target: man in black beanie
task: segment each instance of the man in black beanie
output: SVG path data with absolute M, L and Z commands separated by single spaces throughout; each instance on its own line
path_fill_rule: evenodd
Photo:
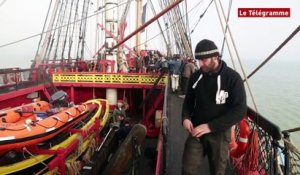
M 247 109 L 246 100 L 246 95 L 242 79 L 238 73 L 232 69 L 226 66 L 225 62 L 221 60 L 218 49 L 214 42 L 204 39 L 197 44 L 195 51 L 195 58 L 199 60 L 200 70 L 196 71 L 191 77 L 188 86 L 188 88 L 182 109 L 182 123 L 184 128 L 189 132 L 189 136 L 186 141 L 182 161 L 182 175 L 194 175 L 201 173 L 202 167 L 204 161 L 204 157 L 208 155 L 209 165 L 211 175 L 224 175 L 227 161 L 229 157 L 229 145 L 230 141 L 231 127 L 239 122 L 246 114 Z

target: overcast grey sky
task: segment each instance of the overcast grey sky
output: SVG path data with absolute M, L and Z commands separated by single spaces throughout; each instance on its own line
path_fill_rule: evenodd
M 230 23 L 231 28 L 242 59 L 251 59 L 262 60 L 268 56 L 300 23 L 300 0 L 233 0 L 233 4 L 231 12 Z M 50 0 L 0 0 L 0 45 L 15 41 L 30 36 L 41 33 Z M 0 68 L 13 67 L 20 67 L 25 68 L 29 67 L 30 61 L 34 58 L 40 37 L 36 37 L 17 44 L 5 47 L 0 49 L 0 57 L 2 61 Z M 203 38 L 207 38 L 215 41 L 220 48 L 223 38 L 221 29 L 214 4 L 212 4 L 205 17 L 200 21 L 195 30 L 191 35 L 193 47 Z M 237 15 L 237 8 L 260 8 L 258 7 L 279 8 L 291 8 L 291 17 L 287 18 L 239 18 Z M 277 55 L 278 59 L 299 59 L 300 34 L 297 34 L 293 40 Z M 204 0 L 204 3 L 189 14 L 189 20 L 191 28 L 193 28 L 201 12 L 211 0 Z M 193 7 L 200 1 L 192 0 L 187 1 L 189 8 Z M 224 6 L 226 7 L 225 11 L 227 12 L 228 1 L 223 0 Z M 224 56 L 228 56 L 227 52 L 225 52 Z

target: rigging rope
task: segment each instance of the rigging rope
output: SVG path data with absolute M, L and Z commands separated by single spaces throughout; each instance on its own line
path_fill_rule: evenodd
M 179 52 L 180 53 L 182 54 L 187 52 L 190 53 L 191 51 L 190 47 L 189 49 L 189 44 L 187 44 L 187 40 L 186 35 L 184 35 L 182 31 L 186 30 L 185 29 L 183 26 L 183 20 L 176 20 L 178 19 L 182 19 L 182 17 L 177 17 L 180 16 L 181 16 L 181 14 L 178 6 L 173 8 L 175 9 L 167 13 L 168 18 L 171 24 L 172 23 L 175 21 L 178 21 L 178 23 L 175 23 L 174 28 L 170 28 L 174 31 L 172 33 L 176 43 L 178 44 L 176 45 Z M 171 4 L 173 2 L 170 0 L 169 1 L 164 3 L 165 5 L 165 7 Z M 166 22 L 165 22 L 166 24 L 168 23 Z M 169 33 L 168 34 L 169 36 Z
M 188 53 L 188 55 L 192 55 L 191 43 L 189 43 L 190 40 L 188 39 L 187 30 L 187 29 L 184 24 L 184 20 L 180 20 L 178 24 L 178 31 L 180 35 L 179 35 L 181 38 L 184 48 L 185 49 L 181 52 L 184 54 Z M 175 7 L 174 13 L 175 17 L 175 19 L 182 18 L 180 19 L 184 19 L 180 11 L 179 7 Z
M 49 38 L 49 40 L 48 47 L 47 45 L 46 52 L 47 53 L 46 56 L 47 54 L 46 58 L 46 62 L 48 62 L 50 57 L 50 53 L 51 53 L 55 38 L 54 37 L 50 36 L 50 39 L 52 37 L 51 42 Z M 53 36 L 55 36 L 55 31 L 54 34 Z
M 232 4 L 232 0 L 230 0 L 229 5 L 229 7 L 226 20 L 227 22 L 228 23 L 229 23 L 230 15 Z M 224 35 L 221 49 L 221 53 L 220 51 L 222 57 L 224 49 L 225 41 L 225 37 Z M 225 33 L 226 35 L 228 28 L 228 27 L 226 24 Z
M 67 26 L 71 24 L 72 24 L 82 21 L 80 20 L 84 20 L 95 16 L 101 13 L 105 13 L 105 12 L 113 9 L 123 5 L 127 3 L 122 3 L 115 7 L 110 8 L 106 10 L 96 12 L 92 15 L 87 16 L 87 17 L 76 20 L 73 21 L 73 22 L 57 27 L 50 30 L 48 30 L 44 32 L 29 36 L 30 37 L 26 37 L 22 39 L 11 42 L 6 44 L 0 45 L 0 48 L 15 44 L 32 38 L 36 37 L 45 33 L 53 31 Z
M 300 30 L 300 25 L 284 40 L 267 58 L 260 64 L 260 65 L 247 76 L 247 80 L 248 79 L 253 75 L 265 64 L 279 51 L 295 36 Z
M 168 45 L 170 44 L 168 43 L 167 39 L 163 33 L 163 30 L 161 25 L 159 21 L 160 20 L 157 20 L 158 26 L 163 36 L 164 41 L 167 47 L 167 52 L 168 50 L 171 54 L 171 51 Z M 153 13 L 155 17 L 156 13 L 157 14 L 154 8 L 154 6 L 152 2 L 152 0 L 149 0 L 150 5 Z
M 168 14 L 163 16 L 163 20 L 165 24 L 166 27 L 167 25 L 167 29 L 168 28 L 167 24 L 168 26 L 168 19 L 167 18 L 169 17 L 169 13 L 166 13 Z M 170 45 L 171 41 L 171 39 L 170 35 L 169 30 L 166 30 L 167 40 L 168 45 Z M 160 8 L 163 9 L 163 6 L 162 1 L 159 1 Z M 169 46 L 170 53 L 172 53 L 171 47 Z M 162 35 L 165 35 L 163 34 L 165 33 L 161 32 Z
M 198 2 L 193 8 L 191 8 L 184 16 L 183 14 L 182 18 L 180 18 L 169 26 L 164 29 L 166 30 L 164 30 L 161 32 L 160 32 L 156 35 L 151 38 L 140 44 L 140 46 L 146 43 L 147 42 L 151 41 L 152 40 L 160 35 L 165 31 L 167 30 L 174 25 L 179 21 L 182 20 L 183 16 L 184 17 L 197 8 L 203 1 Z
M 211 1 L 205 10 L 200 16 L 194 27 L 191 32 L 191 35 L 193 33 L 196 27 L 199 23 L 201 19 L 202 17 L 203 19 L 203 15 L 204 16 L 211 5 L 213 1 L 214 0 L 211 0 Z
M 82 32 L 83 28 L 82 30 L 83 22 L 84 20 L 79 21 L 82 23 L 80 23 L 79 32 L 79 39 L 77 47 L 78 51 L 77 49 L 76 59 L 80 58 L 79 57 L 79 49 L 81 41 L 82 43 L 82 38 L 83 40 L 81 33 L 82 35 Z M 84 0 L 84 7 L 85 5 L 86 0 Z M 83 17 L 83 13 L 82 11 L 82 15 Z
M 47 13 L 46 18 L 44 22 L 44 23 L 41 36 L 38 44 L 38 48 L 36 52 L 36 57 L 38 55 L 40 47 L 42 41 L 43 35 L 46 25 L 47 20 L 50 12 L 50 8 L 52 4 L 52 0 L 51 0 L 49 5 Z
M 63 23 L 63 18 L 65 15 L 65 11 L 66 10 L 62 11 L 64 3 L 61 3 L 61 4 L 58 16 L 57 23 L 56 23 L 57 25 L 59 22 L 60 27 Z M 62 28 L 59 28 L 57 36 L 57 39 L 55 51 L 53 60 L 55 61 L 57 56 L 59 42 L 60 40 Z M 63 12 L 63 14 L 60 13 Z
M 46 167 L 48 167 L 48 165 L 43 161 L 41 161 L 39 160 L 37 156 L 33 154 L 25 147 L 23 147 L 23 155 L 25 159 L 24 151 L 25 152 L 26 152 L 38 162 L 40 161 L 41 164 L 42 164 Z
M 168 21 L 172 23 L 173 22 L 171 14 L 171 12 L 167 12 L 166 15 L 163 16 L 163 18 L 166 28 L 168 28 Z M 165 0 L 166 1 L 158 1 L 160 2 L 159 4 L 161 9 L 165 9 L 163 8 L 167 6 L 171 4 Z M 175 38 L 175 42 L 177 42 L 181 40 L 179 39 L 177 34 L 175 34 L 175 29 L 172 28 L 170 29 L 174 31 L 172 32 L 173 36 L 174 40 Z M 166 30 L 168 41 L 168 43 L 173 43 L 171 42 L 171 38 L 170 35 L 169 30 Z M 177 49 L 179 49 L 178 46 Z
M 82 43 L 81 50 L 81 58 L 85 57 L 84 56 L 84 48 L 85 42 L 86 28 L 87 28 L 86 25 L 87 20 L 83 20 L 83 30 L 82 37 L 82 41 L 81 45 Z M 86 13 L 82 15 L 86 17 L 88 15 L 88 11 L 89 5 L 90 0 L 86 0 L 88 1 L 85 1 L 85 8 L 87 9 L 84 9 L 83 13 Z
M 258 109 L 256 103 L 254 99 L 254 96 L 250 87 L 250 84 L 248 80 L 242 63 L 240 58 L 239 53 L 237 50 L 237 49 L 233 36 L 231 32 L 231 30 L 226 20 L 224 20 L 225 19 L 226 19 L 224 10 L 221 2 L 219 1 L 221 0 L 214 0 L 215 4 L 218 14 L 221 26 L 222 26 L 222 30 L 225 37 L 226 41 L 229 51 L 231 51 L 228 43 L 229 39 L 226 34 L 225 32 L 225 28 L 222 22 L 222 17 L 226 24 L 226 25 L 228 28 L 229 37 L 230 37 L 233 48 L 239 62 L 240 67 L 243 74 L 243 77 L 246 77 L 245 80 L 247 86 L 246 86 L 248 90 L 250 95 L 256 112 L 258 112 Z M 219 3 L 219 5 L 221 9 L 222 12 L 221 13 L 217 3 Z M 233 61 L 232 55 L 231 57 L 232 61 Z M 256 121 L 258 118 L 257 116 Z M 258 122 L 257 120 L 256 122 Z
M 67 35 L 69 31 L 70 26 L 68 24 L 67 28 L 66 33 L 63 44 L 61 56 L 63 60 L 64 54 L 64 53 L 67 41 L 68 35 Z M 68 23 L 70 23 L 72 14 L 71 14 L 73 7 L 74 1 L 72 1 L 69 14 Z M 69 61 L 69 58 L 68 59 Z
M 69 47 L 68 58 L 71 59 L 71 53 L 73 42 L 72 38 L 74 37 L 75 33 L 75 28 L 76 24 L 74 24 L 73 27 L 69 42 Z M 76 20 L 78 16 L 78 9 L 79 5 L 77 4 L 79 4 L 79 0 L 77 0 L 75 11 L 74 21 L 75 20 Z M 77 59 L 76 57 L 76 61 L 78 61 Z
M 190 45 L 191 51 L 192 49 L 191 42 L 190 31 L 189 22 L 189 18 L 187 14 L 186 19 L 186 23 L 185 27 L 186 25 L 186 30 L 187 34 L 188 42 Z M 185 12 L 189 11 L 188 10 L 188 5 L 186 0 L 185 2 Z M 194 55 L 193 54 L 193 52 L 192 52 L 190 56 Z
M 87 50 L 90 57 L 93 57 L 93 54 L 90 48 L 85 44 L 84 46 Z
M 55 39 L 56 30 L 55 29 L 52 35 L 50 33 L 48 43 L 46 48 L 45 55 L 43 55 L 41 56 L 46 64 L 49 60 L 51 51 L 52 51 L 52 49 Z M 54 22 L 59 16 L 55 14 L 53 21 Z M 58 23 L 57 24 L 56 22 L 55 27 L 57 27 Z M 53 29 L 53 25 L 52 24 L 51 29 L 52 29 Z M 61 3 L 57 1 L 56 1 L 56 3 Z M 51 30 L 49 30 L 51 31 L 53 30 Z M 44 60 L 45 59 L 47 60 Z

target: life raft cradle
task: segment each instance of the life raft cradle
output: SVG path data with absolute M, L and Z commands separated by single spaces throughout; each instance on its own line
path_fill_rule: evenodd
M 23 151 L 29 152 L 32 156 L 37 155 L 50 155 L 55 157 L 47 164 L 47 169 L 50 171 L 55 171 L 55 169 L 58 169 L 58 173 L 62 175 L 65 175 L 67 171 L 66 172 L 66 167 L 65 163 L 67 158 L 74 150 L 80 146 L 81 142 L 81 140 L 84 140 L 91 135 L 91 134 L 96 133 L 96 140 L 98 144 L 102 141 L 99 133 L 103 126 L 101 124 L 100 119 L 98 116 L 94 121 L 92 125 L 87 129 L 69 129 L 65 131 L 71 134 L 77 134 L 77 139 L 73 140 L 67 147 L 59 147 L 59 148 L 55 150 L 47 149 L 42 149 L 40 148 L 36 145 L 29 146 L 24 148 L 15 149 L 16 152 L 25 152 Z
M 88 112 L 88 115 L 92 117 L 91 119 L 88 119 L 86 124 L 85 124 L 79 129 L 70 128 L 62 132 L 69 133 L 71 134 L 67 139 L 60 143 L 48 149 L 40 149 L 37 145 L 33 145 L 22 148 L 14 149 L 14 151 L 21 153 L 26 151 L 31 156 L 30 160 L 26 160 L 19 162 L 17 162 L 12 165 L 5 166 L 1 166 L 0 170 L 0 174 L 8 174 L 16 172 L 32 166 L 39 163 L 46 165 L 44 170 L 48 170 L 50 172 L 57 172 L 63 175 L 67 173 L 66 161 L 73 161 L 66 158 L 70 156 L 76 154 L 81 154 L 84 152 L 78 153 L 74 150 L 76 149 L 83 151 L 91 148 L 88 140 L 94 140 L 97 142 L 94 144 L 98 145 L 104 140 L 99 133 L 106 124 L 108 120 L 109 116 L 109 108 L 107 100 L 99 99 L 94 99 L 86 102 L 83 104 L 88 104 L 90 103 L 95 104 L 99 107 Z M 54 157 L 49 163 L 45 164 L 44 161 L 50 159 L 48 158 Z
M 66 174 L 66 167 L 65 163 L 68 156 L 81 144 L 81 140 L 84 140 L 89 136 L 94 133 L 96 133 L 96 139 L 98 144 L 100 140 L 101 140 L 99 135 L 101 128 L 100 123 L 100 119 L 96 118 L 93 125 L 89 128 L 87 130 L 79 129 L 71 129 L 65 132 L 68 132 L 74 134 L 74 133 L 78 135 L 76 139 L 68 146 L 66 148 L 60 147 L 57 150 L 45 149 L 38 148 L 37 145 L 26 147 L 22 149 L 16 150 L 16 151 L 20 152 L 24 152 L 24 151 L 28 152 L 32 155 L 37 155 L 41 154 L 46 155 L 51 155 L 55 157 L 47 164 L 46 164 L 49 171 L 54 171 L 57 167 L 58 169 L 59 174 L 64 175 Z

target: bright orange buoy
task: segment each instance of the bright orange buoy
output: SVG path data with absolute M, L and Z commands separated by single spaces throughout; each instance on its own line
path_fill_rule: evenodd
M 243 155 L 246 151 L 247 146 L 251 131 L 250 130 L 249 125 L 246 119 L 244 119 L 239 123 L 240 131 L 240 136 L 238 142 L 239 143 L 231 143 L 230 145 L 231 147 L 230 151 L 230 155 L 235 158 L 238 158 Z M 231 134 L 234 135 L 234 137 L 233 139 L 233 136 L 231 137 L 233 140 L 231 140 L 231 142 L 235 142 L 235 132 Z M 235 146 L 236 145 L 238 146 Z

